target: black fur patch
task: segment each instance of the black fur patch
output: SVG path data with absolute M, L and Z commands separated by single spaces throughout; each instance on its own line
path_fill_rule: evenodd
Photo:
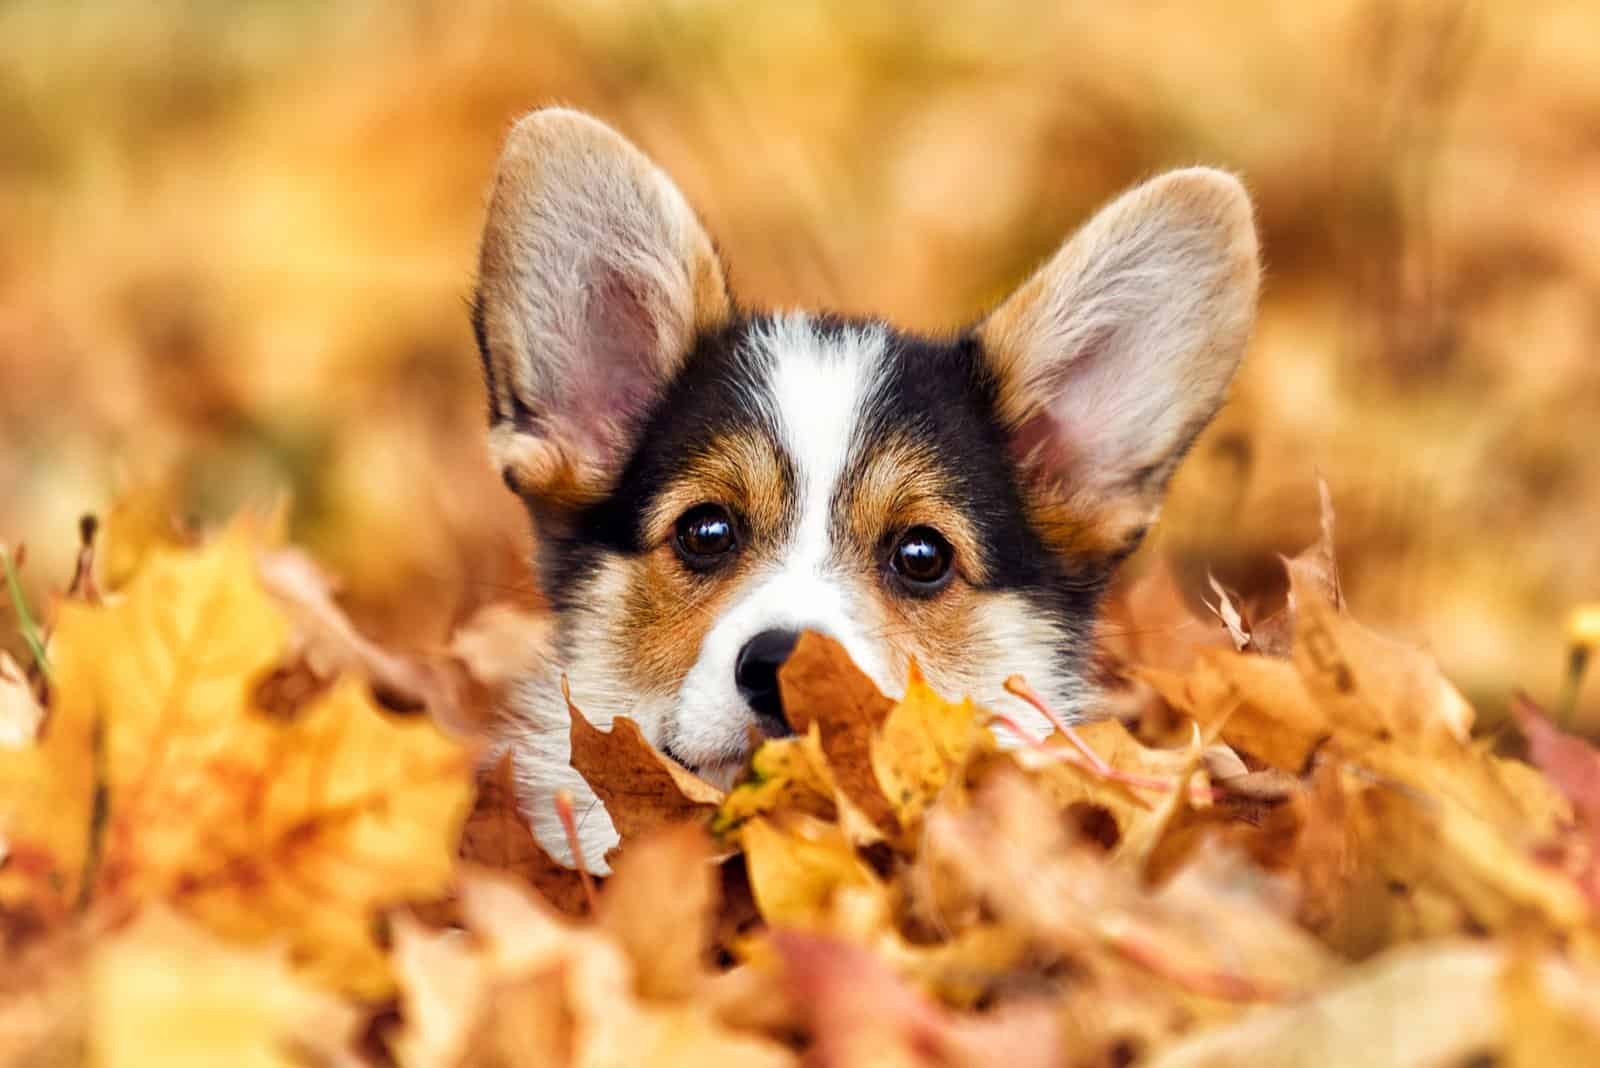
M 575 517 L 567 534 L 545 541 L 540 569 L 556 608 L 566 607 L 568 597 L 581 588 L 603 553 L 637 554 L 647 550 L 641 539 L 644 519 L 659 492 L 695 453 L 706 448 L 717 435 L 746 427 L 776 439 L 778 432 L 767 413 L 748 402 L 759 390 L 760 370 L 749 357 L 743 343 L 758 319 L 739 315 L 720 331 L 702 336 L 645 421 L 639 439 L 613 494 Z
M 1066 561 L 1050 551 L 1028 522 L 1005 431 L 996 417 L 996 387 L 977 338 L 970 332 L 945 341 L 890 331 L 882 378 L 856 430 L 855 455 L 870 454 L 875 439 L 909 435 L 932 451 L 949 481 L 950 497 L 962 504 L 980 538 L 989 590 L 1020 592 L 1039 613 L 1053 619 L 1069 638 L 1060 651 L 1062 670 L 1075 672 L 1085 653 L 1087 636 L 1114 560 Z M 701 338 L 647 419 L 615 492 L 542 538 L 541 574 L 556 609 L 570 608 L 603 555 L 643 553 L 642 526 L 658 493 L 691 458 L 721 434 L 734 430 L 755 431 L 781 441 L 771 413 L 751 398 L 761 395 L 765 374 L 744 343 L 763 318 L 741 315 L 721 330 Z M 824 336 L 869 324 L 825 317 L 811 321 Z M 794 483 L 793 461 L 786 458 L 786 476 Z
M 944 341 L 895 332 L 890 335 L 886 383 L 863 418 L 864 452 L 870 452 L 872 437 L 909 433 L 935 452 L 952 491 L 976 529 L 988 576 L 982 588 L 1020 593 L 1041 615 L 1052 618 L 1071 639 L 1060 651 L 1062 670 L 1072 672 L 1086 653 L 1088 634 L 1114 565 L 1108 560 L 1065 560 L 1048 549 L 1028 520 L 1007 434 L 997 415 L 996 386 L 978 338 L 969 332 Z

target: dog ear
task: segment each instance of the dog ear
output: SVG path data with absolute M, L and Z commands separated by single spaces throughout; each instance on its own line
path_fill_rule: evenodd
M 722 323 L 732 311 L 724 276 L 710 239 L 672 180 L 620 135 L 596 119 L 562 108 L 532 112 L 515 124 L 499 161 L 482 242 L 475 321 L 491 406 L 490 449 L 509 486 L 537 506 L 564 509 L 598 500 L 613 485 L 635 444 L 643 420 L 701 333 Z
M 1119 556 L 1132 550 L 1158 513 L 1167 482 L 1188 447 L 1220 407 L 1245 348 L 1254 318 L 1259 284 L 1258 244 L 1249 197 L 1235 177 L 1200 168 L 1171 172 L 1124 194 L 1100 212 L 980 325 L 977 332 L 997 388 L 997 402 L 1039 526 L 1052 545 L 1076 555 Z

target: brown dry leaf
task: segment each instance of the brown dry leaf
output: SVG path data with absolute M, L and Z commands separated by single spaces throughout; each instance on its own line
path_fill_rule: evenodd
M 1326 716 L 1312 700 L 1294 665 L 1284 660 L 1220 650 L 1202 651 L 1194 670 L 1186 675 L 1140 670 L 1137 675 L 1155 688 L 1167 702 L 1209 730 L 1220 730 L 1221 739 L 1235 749 L 1250 754 L 1273 767 L 1299 773 L 1310 755 L 1332 733 Z
M 1507 834 L 1531 844 L 1553 834 L 1563 806 L 1547 784 L 1530 778 L 1470 739 L 1473 711 L 1424 651 L 1378 636 L 1337 611 L 1306 576 L 1291 571 L 1296 608 L 1294 644 L 1288 660 L 1223 652 L 1209 652 L 1190 676 L 1158 675 L 1151 679 L 1169 700 L 1208 727 L 1219 727 L 1225 741 L 1279 769 L 1300 772 L 1317 749 L 1330 744 L 1340 757 L 1360 764 L 1379 780 L 1396 782 L 1457 804 Z
M 483 735 L 503 709 L 507 697 L 514 685 L 533 674 L 548 655 L 554 627 L 553 616 L 501 602 L 484 606 L 452 635 L 447 651 L 430 659 L 440 683 L 441 694 L 429 711 L 448 731 L 471 736 Z
M 1410 917 L 1406 902 L 1399 901 L 1370 845 L 1371 830 L 1357 801 L 1364 784 L 1355 779 L 1353 772 L 1332 760 L 1318 761 L 1305 791 L 1295 800 L 1299 822 L 1283 868 L 1294 873 L 1301 891 L 1297 915 L 1300 923 L 1346 957 L 1360 960 L 1382 949 L 1396 934 L 1397 920 Z
M 358 1015 L 353 1008 L 301 983 L 281 952 L 233 947 L 160 906 L 148 909 L 134 924 L 98 946 L 91 961 L 87 991 L 88 1062 L 98 1068 L 142 1068 L 226 1065 L 244 1068 L 285 1068 L 330 1063 L 353 1038 Z
M 1302 597 L 1308 593 L 1337 611 L 1344 611 L 1345 602 L 1339 576 L 1335 546 L 1335 515 L 1330 488 L 1326 478 L 1318 478 L 1319 507 L 1319 538 L 1295 557 L 1284 560 L 1291 579 L 1290 600 L 1287 607 L 1291 618 L 1298 612 Z
M 1303 889 L 1300 920 L 1340 952 L 1359 959 L 1399 941 L 1481 930 L 1500 932 L 1537 922 L 1557 932 L 1573 932 L 1591 919 L 1581 893 L 1566 872 L 1543 862 L 1522 834 L 1498 826 L 1450 798 L 1375 777 L 1361 766 L 1339 761 L 1332 753 L 1320 760 L 1309 789 L 1299 803 L 1300 828 L 1285 868 L 1297 875 Z
M 588 901 L 580 873 L 553 860 L 538 843 L 520 809 L 511 755 L 505 754 L 491 765 L 479 770 L 475 802 L 462 831 L 460 857 L 466 862 L 513 874 L 523 879 L 557 909 L 572 916 L 588 912 Z
M 1114 585 L 1097 622 L 1097 646 L 1116 661 L 1149 669 L 1181 671 L 1191 667 L 1196 650 L 1230 645 L 1223 630 L 1197 617 L 1179 583 L 1169 560 L 1163 556 L 1139 577 Z
M 84 1063 L 88 1028 L 87 959 L 95 937 L 101 932 L 95 926 L 79 925 L 33 942 L 22 951 L 10 946 L 4 950 L 5 967 L 0 969 L 0 1065 L 45 1068 L 76 1068 Z
M 1300 610 L 1307 596 L 1343 614 L 1345 601 L 1339 577 L 1334 538 L 1335 518 L 1330 489 L 1326 480 L 1318 478 L 1320 531 L 1318 539 L 1295 556 L 1281 558 L 1291 583 L 1285 605 L 1278 613 L 1250 625 L 1250 648 L 1267 656 L 1288 657 L 1294 644 Z
M 307 554 L 290 547 L 262 553 L 258 562 L 263 584 L 277 598 L 292 624 L 291 648 L 275 673 L 313 680 L 302 689 L 308 699 L 324 684 L 346 672 L 366 675 L 376 696 L 385 707 L 398 711 L 427 711 L 437 723 L 458 736 L 477 737 L 487 735 L 511 683 L 531 672 L 547 651 L 552 619 L 509 605 L 489 605 L 454 634 L 449 650 L 429 656 L 405 656 L 389 651 L 362 635 L 334 600 L 334 584 Z M 287 715 L 296 708 L 292 702 L 283 702 Z
M 995 750 L 995 738 L 984 725 L 985 717 L 969 697 L 958 703 L 945 700 L 926 683 L 913 662 L 904 697 L 894 707 L 870 741 L 870 762 L 882 796 L 888 799 L 903 833 L 912 833 L 927 810 L 951 783 L 960 781 L 968 764 L 976 757 Z
M 624 845 L 657 829 L 677 823 L 700 821 L 713 814 L 724 799 L 724 793 L 652 747 L 633 720 L 616 716 L 608 732 L 595 728 L 571 702 L 571 764 L 585 779 L 603 803 Z
M 636 993 L 643 999 L 671 1000 L 688 997 L 705 981 L 717 887 L 709 839 L 703 828 L 695 825 L 679 825 L 656 832 L 624 850 L 597 906 L 596 925 L 627 953 L 633 965 Z
M 372 935 L 377 909 L 387 904 L 436 896 L 445 887 L 470 787 L 470 754 L 425 720 L 392 718 L 377 710 L 360 682 L 344 678 L 287 722 L 264 715 L 249 703 L 257 679 L 281 658 L 289 628 L 255 574 L 256 534 L 241 522 L 201 550 L 153 553 L 117 603 L 101 607 L 64 604 L 56 635 L 56 715 L 66 724 L 102 719 L 106 821 L 95 893 L 134 901 L 166 896 L 216 930 L 247 941 L 285 940 L 323 982 L 373 996 L 388 987 L 387 964 Z
M 1492 1053 L 1503 1031 L 1497 984 L 1504 958 L 1497 948 L 1483 943 L 1448 940 L 1396 949 L 1347 972 L 1318 994 L 1299 1002 L 1259 1010 L 1228 1026 L 1201 1031 L 1142 1062 L 1149 1068 L 1435 1068 L 1472 1063 L 1474 1058 Z
M 1115 952 L 1194 995 L 1237 1001 L 1272 1000 L 1315 985 L 1331 966 L 1327 953 L 1286 920 L 1294 907 L 1287 888 L 1237 855 L 1214 848 L 1198 849 L 1198 858 L 1157 891 L 1146 890 L 1137 873 L 1111 865 L 1099 850 L 1067 841 L 1052 808 L 1038 791 L 1017 775 L 999 775 L 986 782 L 967 812 L 939 811 L 930 816 L 923 852 L 942 877 L 965 884 L 992 913 L 1068 953 Z
M 1469 738 L 1474 716 L 1473 709 L 1441 673 L 1434 658 L 1420 649 L 1381 636 L 1357 624 L 1319 597 L 1302 592 L 1302 580 L 1291 576 L 1291 590 L 1301 592 L 1292 658 L 1311 695 L 1343 736 L 1366 735 L 1377 741 L 1395 740 L 1402 745 L 1431 746 L 1446 738 L 1463 743 Z
M 831 777 L 837 788 L 881 833 L 892 837 L 898 829 L 894 811 L 882 791 L 872 763 L 871 741 L 889 718 L 895 706 L 853 662 L 841 644 L 831 638 L 812 632 L 804 633 L 778 675 L 784 711 L 794 729 L 803 736 L 815 725 Z
M 1104 845 L 1120 847 L 1136 837 L 1143 843 L 1135 848 L 1145 859 L 1173 813 L 1172 802 L 1179 801 L 1209 808 L 1210 778 L 1199 768 L 1199 749 L 1178 750 L 1145 746 L 1118 720 L 1102 720 L 1076 726 L 1078 738 L 1117 772 L 1150 780 L 1151 786 L 1132 785 L 1119 779 L 1102 776 L 1078 762 L 1059 759 L 1078 750 L 1063 737 L 1053 735 L 1042 748 L 1017 751 L 1013 757 L 1058 808 L 1078 817 L 1081 823 L 1102 812 L 1114 823 L 1115 835 L 1106 834 Z
M 1154 860 L 1157 852 L 1178 822 L 1193 811 L 1209 809 L 1211 805 L 1211 789 L 1203 770 L 1203 747 L 1197 730 L 1185 764 L 1166 780 L 1167 789 L 1161 793 L 1149 819 L 1130 821 L 1111 855 L 1113 862 L 1140 873 L 1149 882 L 1156 882 L 1159 874 L 1155 869 Z
M 1237 604 L 1237 595 L 1232 593 L 1219 582 L 1214 575 L 1208 573 L 1208 583 L 1218 599 L 1216 606 L 1206 601 L 1206 606 L 1218 619 L 1223 625 L 1236 651 L 1242 652 L 1252 647 L 1252 638 L 1250 625 Z

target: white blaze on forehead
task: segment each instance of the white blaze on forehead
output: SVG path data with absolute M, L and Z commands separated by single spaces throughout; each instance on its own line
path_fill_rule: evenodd
M 774 320 L 752 336 L 751 343 L 759 348 L 769 369 L 767 384 L 769 401 L 777 417 L 782 444 L 794 465 L 798 523 L 789 546 L 785 568 L 823 569 L 830 550 L 830 523 L 835 493 L 848 461 L 857 423 L 870 398 L 885 352 L 886 332 L 882 326 L 848 327 L 834 331 L 821 331 L 804 315 L 792 314 Z

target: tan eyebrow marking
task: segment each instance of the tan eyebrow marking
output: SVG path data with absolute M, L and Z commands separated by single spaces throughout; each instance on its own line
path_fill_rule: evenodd
M 793 493 L 790 477 L 774 443 L 762 432 L 753 428 L 730 430 L 717 435 L 709 444 L 693 453 L 673 476 L 643 522 L 646 544 L 656 545 L 671 537 L 676 519 L 694 505 L 708 501 L 723 504 L 742 513 L 753 537 L 759 541 L 771 540 L 783 529 L 792 509 Z
M 982 552 L 975 527 L 953 496 L 944 466 L 932 449 L 905 435 L 895 435 L 878 442 L 845 476 L 843 519 L 846 533 L 858 552 L 876 555 L 885 536 L 922 524 L 935 528 L 949 541 L 955 552 L 957 570 L 970 582 L 979 586 L 989 578 L 989 565 Z

